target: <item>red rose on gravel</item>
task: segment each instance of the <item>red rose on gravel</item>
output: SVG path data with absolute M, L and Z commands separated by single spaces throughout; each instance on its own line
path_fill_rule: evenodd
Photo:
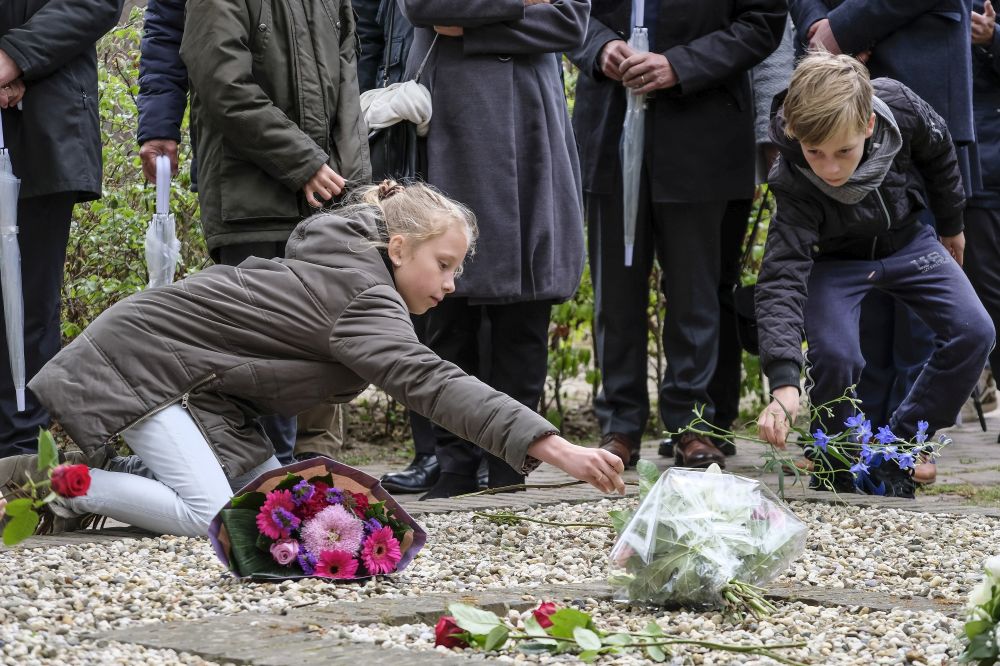
M 51 481 L 51 488 L 57 494 L 64 497 L 75 497 L 84 496 L 89 489 L 91 482 L 88 466 L 81 464 L 64 464 L 56 467 L 52 470 Z
M 435 627 L 435 646 L 443 646 L 449 648 L 457 647 L 462 648 L 470 646 L 463 636 L 466 633 L 457 624 L 454 617 L 450 616 L 442 616 L 437 623 Z
M 532 611 L 534 617 L 538 623 L 543 628 L 551 627 L 554 623 L 548 618 L 558 610 L 558 608 L 556 604 L 552 602 L 545 602 L 540 604 L 538 608 Z

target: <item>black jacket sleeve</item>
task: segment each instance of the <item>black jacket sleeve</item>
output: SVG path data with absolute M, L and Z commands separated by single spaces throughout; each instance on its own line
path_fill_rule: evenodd
M 188 81 L 187 69 L 180 56 L 180 48 L 184 26 L 185 0 L 149 0 L 145 14 L 144 34 L 141 44 L 138 105 L 138 140 L 140 144 L 153 139 L 170 139 L 180 142 L 180 128 L 187 103 Z
M 812 24 L 824 18 L 828 18 L 835 38 L 844 53 L 855 54 L 869 49 L 879 41 L 940 4 L 940 0 L 910 0 L 903 2 L 896 0 L 846 0 L 831 10 L 823 0 L 789 0 L 790 9 L 800 41 L 804 46 L 807 42 L 806 36 Z
M 767 376 L 772 390 L 782 386 L 799 386 L 799 376 L 803 364 L 802 343 L 804 336 L 804 319 L 808 280 L 813 266 L 812 249 L 819 239 L 819 223 L 822 214 L 818 207 L 780 189 L 774 189 L 778 207 L 770 225 L 755 294 L 761 364 Z
M 6 32 L 0 39 L 0 48 L 23 70 L 22 78 L 27 82 L 48 76 L 88 49 L 92 49 L 97 41 L 115 26 L 122 12 L 123 0 L 51 0 L 31 16 L 25 23 Z
M 604 78 L 600 65 L 599 59 L 605 45 L 612 41 L 626 39 L 626 37 L 616 32 L 599 20 L 591 17 L 588 23 L 584 40 L 579 46 L 567 52 L 568 58 L 582 71 L 594 78 Z
M 353 0 L 352 4 L 356 15 L 356 30 L 360 41 L 361 53 L 358 59 L 358 76 L 359 88 L 361 92 L 376 88 L 379 84 L 377 77 L 379 68 L 383 61 L 386 44 L 384 26 L 378 22 L 381 0 Z

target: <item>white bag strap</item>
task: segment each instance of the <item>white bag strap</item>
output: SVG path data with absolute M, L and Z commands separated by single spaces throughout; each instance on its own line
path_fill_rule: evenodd
M 170 158 L 166 155 L 157 155 L 156 162 L 156 214 L 169 214 L 169 201 L 171 177 L 171 169 Z

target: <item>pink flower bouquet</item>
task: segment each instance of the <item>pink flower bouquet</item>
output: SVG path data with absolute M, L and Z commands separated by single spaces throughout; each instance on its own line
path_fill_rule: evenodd
M 400 571 L 406 567 L 426 541 L 426 533 L 381 486 L 376 479 L 361 471 L 326 458 L 314 458 L 265 473 L 246 486 L 221 510 L 209 526 L 209 537 L 220 560 L 237 576 L 265 580 L 279 580 L 314 576 L 335 579 L 355 579 Z

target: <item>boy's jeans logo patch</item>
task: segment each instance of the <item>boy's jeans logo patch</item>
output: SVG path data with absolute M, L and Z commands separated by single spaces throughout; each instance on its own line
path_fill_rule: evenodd
M 920 273 L 925 273 L 933 269 L 946 263 L 946 257 L 937 251 L 934 251 L 910 261 Z

